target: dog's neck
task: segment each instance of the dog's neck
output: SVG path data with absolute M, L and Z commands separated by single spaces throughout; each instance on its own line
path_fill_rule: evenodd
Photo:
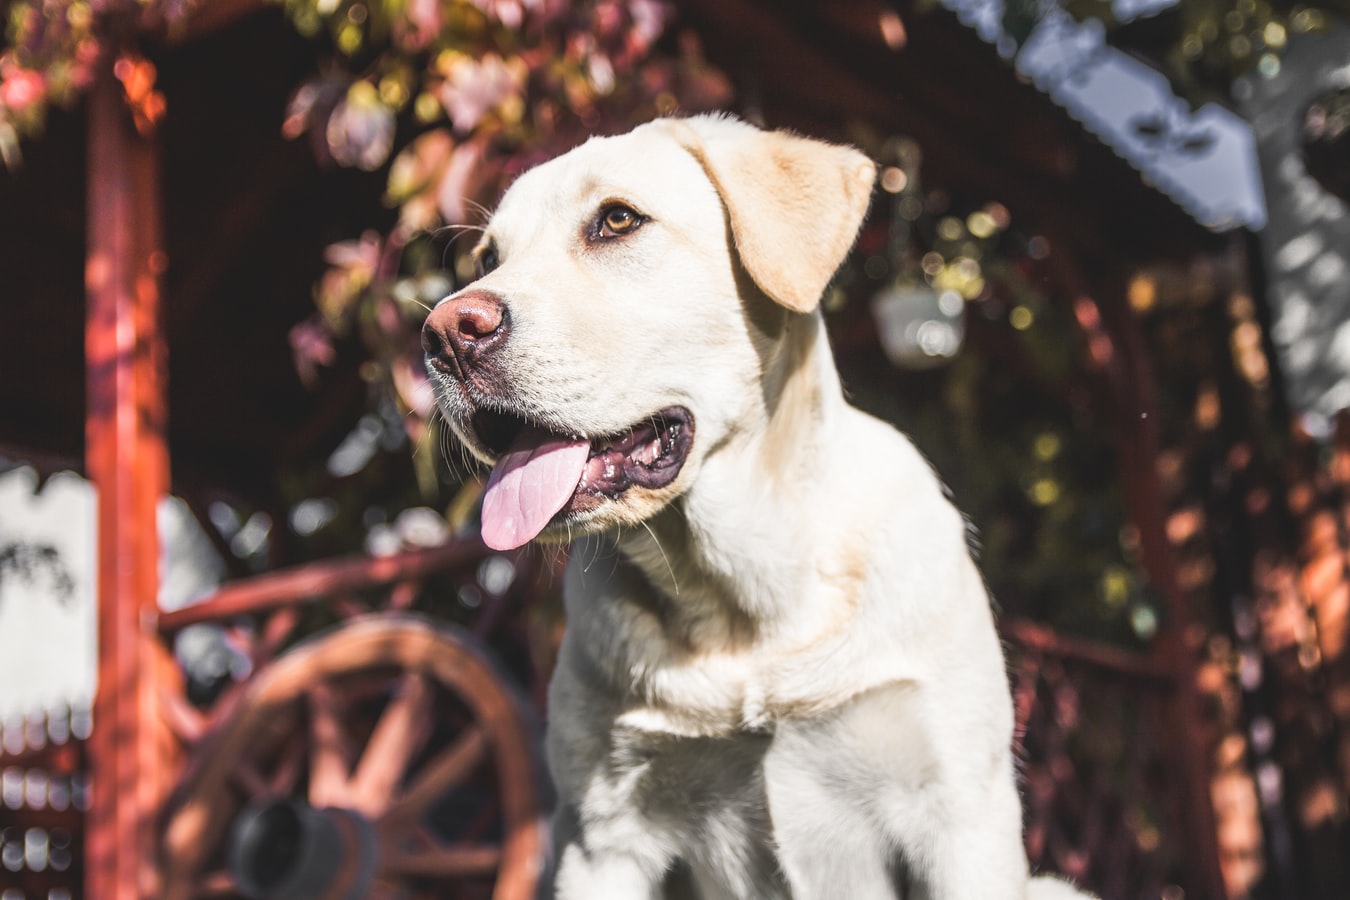
M 831 420 L 845 409 L 840 383 L 820 315 L 787 315 L 773 354 L 767 357 L 762 405 L 750 414 L 762 417 L 759 426 L 740 431 L 704 460 L 698 479 L 688 492 L 640 528 L 627 528 L 614 539 L 622 557 L 640 569 L 655 593 L 665 631 L 700 651 L 727 650 L 766 638 L 785 638 L 785 629 L 810 631 L 812 616 L 804 604 L 820 574 L 820 558 L 831 550 L 821 536 L 803 531 L 801 509 L 811 508 L 813 497 L 841 475 L 824 456 L 822 437 L 838 424 Z

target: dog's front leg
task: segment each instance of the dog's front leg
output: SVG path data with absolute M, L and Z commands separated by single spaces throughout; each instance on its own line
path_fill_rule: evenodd
M 661 900 L 663 879 L 671 861 L 649 832 L 643 833 L 633 822 L 628 826 L 592 828 L 589 835 L 572 808 L 564 806 L 555 814 L 553 831 L 557 864 L 555 876 L 546 879 L 539 900 Z M 615 839 L 621 834 L 628 834 L 632 839 L 620 842 Z
M 937 803 L 928 802 L 915 807 L 922 812 L 921 822 L 910 821 L 904 845 L 910 872 L 915 878 L 916 900 L 1022 900 L 1027 896 L 1028 872 L 1021 836 L 1021 806 L 1010 771 L 1005 777 L 990 778 L 978 791 L 949 792 Z
M 766 763 L 767 797 L 773 819 L 773 838 L 781 867 L 794 900 L 830 900 L 847 897 L 851 900 L 897 900 L 900 896 L 899 869 L 891 864 L 891 853 L 879 837 L 865 809 L 832 781 L 832 775 L 785 753 L 771 754 Z
M 577 673 L 589 671 L 574 642 L 575 628 L 565 638 L 549 692 L 550 725 L 547 735 L 548 764 L 559 798 L 553 820 L 553 865 L 540 893 L 542 900 L 654 900 L 661 897 L 661 884 L 676 855 L 657 827 L 642 815 L 638 797 L 646 768 L 644 755 L 615 738 L 615 701 Z
M 796 722 L 780 722 L 764 768 L 775 841 L 795 900 L 903 898 L 907 900 L 1024 900 L 1027 883 L 1027 866 L 1021 839 L 1021 810 L 1013 775 L 1011 754 L 1002 749 L 1002 723 L 989 726 L 984 734 L 963 724 L 960 697 L 936 697 L 912 684 L 898 684 L 863 694 L 833 714 Z M 947 717 L 932 715 L 934 707 L 948 713 Z
M 555 885 L 555 897 L 559 900 L 660 900 L 662 878 L 653 879 L 644 869 L 643 863 L 637 857 L 621 852 L 609 852 L 598 854 L 585 850 L 579 842 L 563 847 Z

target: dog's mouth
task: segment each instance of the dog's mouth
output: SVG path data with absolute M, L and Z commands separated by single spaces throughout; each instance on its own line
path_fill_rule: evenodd
M 465 424 L 468 437 L 487 455 L 496 459 L 484 496 L 482 533 L 485 543 L 497 550 L 513 549 L 534 538 L 555 520 L 596 505 L 602 499 L 616 499 L 633 487 L 656 489 L 666 487 L 678 476 L 692 445 L 694 422 L 688 409 L 676 406 L 659 411 L 619 433 L 592 439 L 562 434 L 540 424 L 509 413 L 479 409 Z

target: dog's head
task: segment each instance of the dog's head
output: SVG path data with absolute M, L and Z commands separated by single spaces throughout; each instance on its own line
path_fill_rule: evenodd
M 619 137 L 597 138 L 524 174 L 508 190 L 474 251 L 481 277 L 438 304 L 423 328 L 423 342 L 439 405 L 454 432 L 477 457 L 494 466 L 484 501 L 483 537 L 491 547 L 510 549 L 538 535 L 597 530 L 646 519 L 687 488 L 703 463 L 747 421 L 764 417 L 763 379 L 786 317 L 813 314 L 826 285 L 851 247 L 869 204 L 875 168 L 869 159 L 852 149 L 752 127 L 733 118 L 660 119 Z

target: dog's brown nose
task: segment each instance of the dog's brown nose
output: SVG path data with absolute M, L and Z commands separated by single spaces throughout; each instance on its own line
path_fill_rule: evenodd
M 472 290 L 442 301 L 427 317 L 422 330 L 422 346 L 430 360 L 455 373 L 462 378 L 484 353 L 501 343 L 510 328 L 507 313 L 501 299 L 489 291 Z

